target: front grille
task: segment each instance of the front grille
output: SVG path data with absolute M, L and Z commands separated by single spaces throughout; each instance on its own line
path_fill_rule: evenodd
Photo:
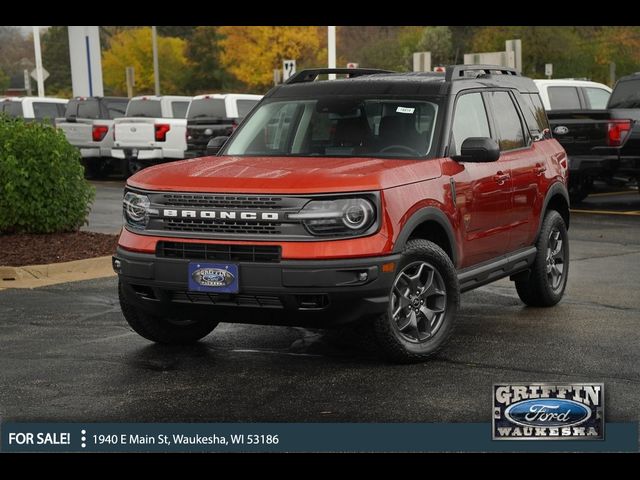
M 283 308 L 282 302 L 278 297 L 272 296 L 261 296 L 230 294 L 220 294 L 200 292 L 178 291 L 173 291 L 169 293 L 173 302 L 197 304 L 205 304 L 223 306 L 258 307 L 263 308 Z
M 259 196 L 241 196 L 219 195 L 191 194 L 175 193 L 167 194 L 163 195 L 162 203 L 169 206 L 226 208 L 237 209 L 267 209 L 269 210 L 287 208 L 283 201 L 283 197 Z
M 262 223 L 242 221 L 217 220 L 201 219 L 177 219 L 172 218 L 163 220 L 164 230 L 172 231 L 191 232 L 214 233 L 241 234 L 253 234 L 276 235 L 281 234 L 281 228 L 282 224 L 278 222 L 262 222 Z
M 281 256 L 281 246 L 265 246 L 243 245 L 198 243 L 176 242 L 158 242 L 156 252 L 159 257 L 171 258 L 226 261 L 275 263 L 280 262 Z

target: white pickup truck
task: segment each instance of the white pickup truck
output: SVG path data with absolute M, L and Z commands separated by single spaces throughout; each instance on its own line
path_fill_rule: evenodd
M 113 146 L 114 119 L 124 116 L 129 100 L 125 97 L 75 97 L 69 101 L 63 118 L 55 119 L 56 127 L 63 131 L 68 141 L 79 149 L 81 154 L 87 175 L 91 178 L 102 178 L 109 174 L 121 161 L 115 162 L 111 155 L 111 150 Z
M 538 79 L 534 81 L 539 91 L 545 110 L 601 110 L 606 109 L 608 101 L 612 91 L 610 87 L 601 83 L 586 80 L 566 79 Z
M 130 100 L 125 116 L 115 120 L 115 131 L 114 146 L 111 151 L 112 157 L 126 160 L 129 173 L 133 174 L 141 169 L 156 163 L 184 158 L 186 147 L 186 113 L 192 97 L 184 96 L 170 96 L 142 96 L 134 97 Z
M 49 123 L 53 124 L 56 118 L 63 115 L 68 101 L 65 99 L 46 97 L 11 97 L 0 100 L 0 112 L 10 117 Z

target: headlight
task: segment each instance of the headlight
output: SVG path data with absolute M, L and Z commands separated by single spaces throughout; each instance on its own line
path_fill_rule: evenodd
M 298 213 L 289 215 L 289 218 L 302 220 L 308 231 L 314 235 L 357 235 L 365 233 L 376 221 L 376 211 L 374 205 L 369 200 L 362 198 L 346 198 L 331 200 L 314 200 L 310 202 Z
M 123 211 L 127 224 L 139 228 L 143 228 L 147 225 L 150 203 L 149 198 L 145 195 L 138 194 L 133 192 L 126 192 L 123 201 Z

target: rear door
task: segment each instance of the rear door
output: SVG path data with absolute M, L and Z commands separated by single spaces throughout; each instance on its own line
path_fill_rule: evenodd
M 509 227 L 510 219 L 505 214 L 509 209 L 509 198 L 511 187 L 509 172 L 499 159 L 495 162 L 482 163 L 468 162 L 460 163 L 464 169 L 453 176 L 456 195 L 456 202 L 462 218 L 463 238 L 465 254 L 460 267 L 466 267 L 494 259 L 504 254 L 505 248 L 509 241 Z M 471 137 L 495 137 L 486 109 L 486 99 L 481 92 L 462 93 L 457 97 L 454 111 L 449 156 L 459 155 L 461 146 L 465 139 Z

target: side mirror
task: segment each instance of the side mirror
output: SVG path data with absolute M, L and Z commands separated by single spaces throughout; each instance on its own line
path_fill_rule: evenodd
M 206 155 L 210 156 L 211 155 L 217 155 L 228 139 L 228 136 L 218 136 L 211 139 L 208 143 L 206 149 Z
M 486 137 L 470 137 L 465 139 L 461 147 L 461 155 L 454 157 L 455 161 L 466 162 L 492 162 L 498 160 L 500 156 L 500 151 L 498 143 L 493 139 Z

